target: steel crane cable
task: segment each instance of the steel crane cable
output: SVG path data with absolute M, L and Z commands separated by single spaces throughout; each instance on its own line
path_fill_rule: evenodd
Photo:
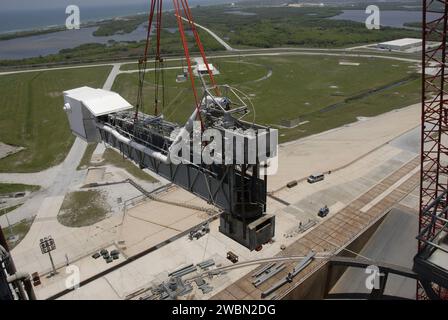
M 156 25 L 157 41 L 155 65 L 155 71 L 156 73 L 154 81 L 155 87 L 155 114 L 158 114 L 159 95 L 160 73 L 162 77 L 162 85 L 164 86 L 165 82 L 163 69 L 164 65 L 161 55 L 160 47 L 161 41 L 161 32 L 162 18 L 163 0 L 151 0 L 150 12 L 148 20 L 148 29 L 145 47 L 144 56 L 139 62 L 139 83 L 136 110 L 135 117 L 135 121 L 138 121 L 139 110 L 143 107 L 144 102 L 143 95 L 143 89 L 149 50 L 151 39 L 151 34 L 154 15 L 156 12 Z M 185 56 L 188 66 L 188 71 L 195 100 L 197 115 L 201 123 L 202 130 L 204 130 L 204 123 L 202 119 L 200 102 L 195 82 L 187 39 L 185 33 L 182 14 L 182 11 L 193 32 L 195 40 L 209 75 L 211 83 L 219 96 L 219 89 L 216 84 L 213 74 L 211 70 L 201 41 L 187 0 L 173 0 L 174 8 Z M 165 94 L 163 87 L 162 92 L 163 106 Z
M 198 95 L 196 88 L 194 75 L 193 73 L 191 61 L 187 40 L 185 34 L 183 22 L 181 15 L 179 0 L 173 0 L 174 7 L 175 9 L 175 13 L 181 38 L 188 67 L 188 71 L 195 100 L 197 115 L 201 123 L 201 128 L 203 132 L 204 128 L 204 123 L 200 111 L 200 103 Z
M 163 76 L 164 78 L 163 69 L 163 60 L 161 57 L 161 39 L 162 17 L 162 12 L 163 0 L 157 0 L 157 11 L 156 28 L 157 38 L 155 64 L 155 72 L 154 83 L 155 87 L 154 104 L 154 112 L 155 116 L 158 116 L 159 110 L 159 91 L 160 87 L 159 84 L 160 78 L 160 74 L 162 74 L 162 99 L 164 104 L 164 90 L 163 81 L 164 83 Z
M 187 0 L 181 0 L 181 1 L 186 19 L 187 19 L 192 31 L 196 41 L 199 50 L 204 63 L 207 69 L 210 80 L 213 87 L 217 95 L 220 95 L 219 89 L 214 78 L 213 72 L 211 70 L 206 56 L 205 51 L 195 24 L 191 10 Z
M 150 8 L 150 12 L 148 18 L 148 25 L 146 41 L 145 46 L 144 55 L 139 61 L 139 80 L 137 97 L 137 101 L 134 121 L 137 122 L 138 120 L 138 116 L 140 108 L 143 108 L 143 88 L 145 79 L 148 55 L 152 25 L 156 3 L 157 0 L 151 0 Z

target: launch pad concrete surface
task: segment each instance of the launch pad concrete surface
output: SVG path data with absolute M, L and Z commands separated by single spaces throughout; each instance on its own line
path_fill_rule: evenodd
M 207 213 L 153 201 L 147 202 L 128 211 L 125 215 L 112 217 L 88 228 L 73 229 L 61 227 L 54 218 L 45 218 L 53 206 L 57 206 L 61 199 L 52 199 L 38 216 L 29 234 L 14 252 L 18 266 L 28 272 L 41 271 L 49 268 L 48 257 L 38 257 L 39 251 L 28 259 L 17 257 L 21 251 L 38 250 L 36 240 L 50 232 L 63 248 L 63 241 L 58 240 L 61 234 L 66 234 L 68 246 L 55 252 L 56 262 L 60 264 L 64 262 L 64 253 L 71 250 L 70 256 L 79 256 L 70 262 L 80 267 L 81 282 L 110 267 L 104 264 L 100 266 L 89 256 L 96 250 L 113 246 L 124 252 L 123 259 L 171 239 L 173 241 L 116 270 L 108 273 L 74 291 L 65 295 L 62 299 L 124 299 L 138 290 L 148 288 L 167 279 L 168 273 L 188 264 L 201 262 L 213 258 L 217 264 L 230 265 L 226 258 L 226 252 L 231 251 L 238 255 L 240 262 L 275 256 L 282 252 L 281 247 L 289 247 L 308 234 L 312 234 L 314 229 L 300 235 L 293 234 L 293 230 L 300 222 L 305 223 L 312 219 L 322 223 L 322 219 L 317 217 L 318 210 L 324 205 L 330 206 L 330 216 L 323 221 L 327 222 L 353 203 L 367 212 L 358 211 L 357 215 L 365 215 L 396 198 L 396 194 L 406 197 L 403 185 L 415 176 L 418 165 L 414 143 L 418 139 L 419 105 L 415 105 L 280 146 L 280 172 L 275 176 L 270 177 L 269 188 L 275 197 L 268 200 L 268 213 L 276 215 L 276 236 L 273 243 L 266 245 L 261 252 L 251 252 L 218 232 L 218 221 L 211 221 L 209 234 L 197 240 L 190 240 L 181 233 L 209 218 Z M 205 295 L 195 289 L 188 298 L 207 299 L 222 291 L 224 297 L 230 293 L 225 289 L 257 266 L 257 265 L 231 271 L 210 281 L 214 289 L 212 293 Z M 39 298 L 49 297 L 64 289 L 66 276 L 62 267 L 60 274 L 35 288 Z M 165 195 L 180 202 L 206 207 L 208 206 L 179 188 Z M 302 180 L 313 173 L 332 171 L 324 181 L 311 186 Z M 285 188 L 285 184 L 295 179 L 301 181 L 298 186 L 292 189 Z M 32 260 L 40 260 L 40 265 L 32 269 Z M 339 227 L 350 229 L 350 224 L 345 225 L 343 217 Z M 235 292 L 230 296 L 237 299 L 241 294 Z M 246 289 L 244 297 L 260 298 L 248 294 Z M 371 192 L 376 188 L 380 188 L 382 192 Z M 358 199 L 364 194 L 368 194 L 364 198 Z
M 75 265 L 79 270 L 80 281 L 85 280 L 118 264 L 128 257 L 157 245 L 184 232 L 208 219 L 208 214 L 204 212 L 154 201 L 142 201 L 125 210 L 122 214 L 116 214 L 92 226 L 79 228 L 69 228 L 62 225 L 58 222 L 57 218 L 64 196 L 45 199 L 26 238 L 13 250 L 16 264 L 20 269 L 30 273 L 37 272 L 41 274 L 42 284 L 36 288 L 37 296 L 42 299 L 58 293 L 65 290 L 65 281 L 70 274 L 66 272 L 66 265 Z M 176 188 L 160 195 L 160 199 L 169 201 L 175 199 L 180 204 L 184 201 L 190 205 L 195 205 L 210 208 L 206 203 L 184 191 Z M 49 234 L 55 239 L 57 248 L 52 254 L 57 269 L 59 274 L 52 277 L 46 277 L 51 270 L 51 265 L 48 255 L 42 255 L 39 248 L 39 240 Z M 116 260 L 109 264 L 102 258 L 95 259 L 90 256 L 101 249 L 120 250 L 120 259 Z M 133 188 L 125 185 L 120 188 Z

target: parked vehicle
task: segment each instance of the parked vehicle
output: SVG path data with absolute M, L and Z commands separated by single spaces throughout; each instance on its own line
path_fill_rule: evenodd
M 318 216 L 322 218 L 325 218 L 330 212 L 329 208 L 327 207 L 329 206 L 326 206 L 322 208 L 319 211 Z
M 227 259 L 231 261 L 231 262 L 235 264 L 236 263 L 239 261 L 239 257 L 235 254 L 233 252 L 229 251 L 227 254 Z
M 316 175 L 312 175 L 307 179 L 308 183 L 313 184 L 324 180 L 325 178 L 324 174 L 314 174 Z

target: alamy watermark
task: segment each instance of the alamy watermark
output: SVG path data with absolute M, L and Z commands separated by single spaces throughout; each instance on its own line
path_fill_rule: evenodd
M 372 290 L 376 289 L 377 290 L 381 289 L 381 277 L 382 277 L 386 276 L 382 273 L 381 274 L 379 267 L 374 265 L 373 265 L 366 267 L 365 273 L 369 275 L 366 279 L 365 281 L 365 285 L 368 290 Z
M 380 30 L 381 26 L 381 14 L 380 9 L 378 6 L 374 5 L 369 5 L 366 9 L 365 13 L 369 15 L 366 20 L 365 23 L 367 29 L 372 30 Z
M 79 30 L 80 28 L 81 23 L 80 14 L 80 10 L 78 6 L 76 5 L 68 5 L 65 12 L 67 17 L 66 18 L 66 28 L 69 30 Z
M 176 130 L 171 134 L 171 138 L 174 142 L 169 150 L 169 159 L 171 164 L 178 165 L 182 164 L 211 165 L 261 165 L 260 170 L 260 174 L 265 175 L 275 175 L 278 169 L 278 130 L 257 129 L 237 130 L 226 130 L 210 129 L 202 130 L 200 121 L 194 121 L 192 133 L 182 129 Z
M 68 275 L 65 281 L 65 285 L 66 289 L 73 290 L 79 289 L 80 285 L 80 272 L 79 268 L 75 265 L 70 265 L 66 267 L 65 272 Z

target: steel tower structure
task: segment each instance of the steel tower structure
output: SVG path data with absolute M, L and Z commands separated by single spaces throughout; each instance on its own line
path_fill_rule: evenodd
M 447 240 L 448 222 L 448 109 L 447 52 L 448 0 L 423 0 L 422 89 L 421 174 L 421 184 L 418 247 L 418 253 L 414 260 L 414 269 L 420 276 L 422 280 L 418 282 L 417 299 L 447 299 L 448 277 L 448 244 Z

